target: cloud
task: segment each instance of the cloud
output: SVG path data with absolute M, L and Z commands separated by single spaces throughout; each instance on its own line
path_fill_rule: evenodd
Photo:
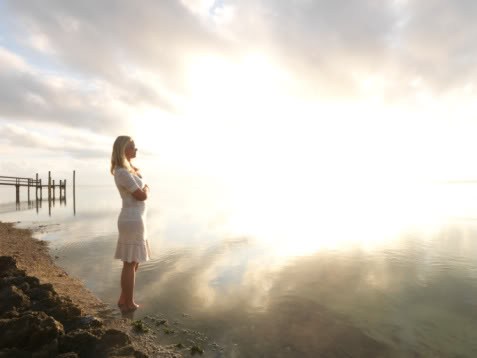
M 144 106 L 151 106 L 172 113 L 178 111 L 174 102 L 174 90 L 181 90 L 183 71 L 180 60 L 185 47 L 199 43 L 195 34 L 201 30 L 200 24 L 193 28 L 196 20 L 185 8 L 171 1 L 169 6 L 173 13 L 155 5 L 151 8 L 132 8 L 126 3 L 104 3 L 104 7 L 97 4 L 70 6 L 61 2 L 53 2 L 47 6 L 39 1 L 26 6 L 13 1 L 8 7 L 15 20 L 16 27 L 12 27 L 10 36 L 49 59 L 49 64 L 55 68 L 55 75 L 27 63 L 24 59 L 13 53 L 0 57 L 6 65 L 1 75 L 4 91 L 0 92 L 0 116 L 12 119 L 33 119 L 61 123 L 65 125 L 89 128 L 96 131 L 108 132 L 127 129 L 137 110 Z M 180 20 L 185 14 L 188 20 L 181 25 L 176 19 L 174 11 Z M 51 82 L 63 82 L 61 88 L 52 87 Z M 172 26 L 177 26 L 177 30 L 171 31 Z M 109 6 L 116 9 L 111 12 Z
M 44 2 L 36 1 L 27 5 L 16 2 L 9 2 L 9 9 L 17 18 L 19 23 L 36 32 L 43 34 L 57 54 L 59 60 L 74 70 L 93 77 L 99 76 L 113 82 L 127 74 L 123 69 L 123 64 L 144 68 L 161 75 L 163 82 L 173 88 L 181 87 L 180 79 L 182 71 L 182 63 L 184 54 L 189 51 L 196 51 L 218 50 L 219 38 L 209 31 L 187 8 L 176 1 L 147 1 L 138 6 L 127 1 L 106 1 L 99 3 L 92 1 L 85 1 L 80 4 L 50 1 L 47 7 Z
M 243 124 L 241 142 L 262 127 L 269 131 L 270 117 L 277 113 L 286 119 L 300 113 L 297 119 L 290 120 L 289 127 L 296 128 L 296 122 L 315 117 L 323 137 L 331 138 L 342 134 L 342 123 L 348 124 L 356 112 L 360 115 L 358 127 L 365 128 L 371 122 L 364 117 L 387 118 L 387 123 L 399 120 L 414 109 L 413 120 L 425 112 L 421 124 L 437 113 L 442 117 L 457 113 L 455 109 L 466 108 L 466 113 L 458 113 L 468 119 L 475 114 L 475 69 L 477 31 L 471 19 L 477 5 L 467 0 L 423 2 L 407 0 L 350 0 L 343 6 L 329 0 L 308 1 L 167 0 L 159 2 L 150 0 L 136 4 L 123 0 L 69 2 L 51 0 L 23 2 L 7 1 L 3 17 L 10 18 L 0 46 L 0 118 L 16 123 L 22 122 L 52 123 L 113 136 L 121 132 L 144 135 L 144 128 L 157 128 L 159 133 L 166 127 L 162 124 L 177 114 L 194 119 L 184 124 L 184 131 L 190 130 L 192 121 L 205 132 L 224 129 L 233 119 Z M 384 110 L 373 105 L 360 111 L 359 105 L 375 98 L 379 105 L 393 105 Z M 245 66 L 246 58 L 264 58 L 260 68 L 255 61 Z M 415 128 L 403 119 L 402 134 Z M 291 80 L 277 80 L 274 72 L 286 74 Z M 329 98 L 337 102 L 325 108 Z M 269 68 L 272 74 L 264 73 L 263 68 Z M 291 135 L 287 130 L 284 140 Z
M 0 117 L 21 120 L 38 120 L 48 122 L 53 122 L 68 126 L 87 128 L 92 131 L 109 132 L 111 127 L 116 129 L 125 128 L 125 118 L 120 114 L 119 107 L 111 91 L 115 91 L 106 84 L 99 81 L 87 84 L 82 81 L 45 71 L 38 70 L 28 64 L 21 58 L 9 52 L 5 49 L 0 48 L 0 80 L 2 84 L 0 91 Z
M 374 89 L 391 99 L 412 97 L 424 87 L 439 94 L 461 85 L 475 71 L 472 65 L 476 54 L 475 39 L 476 35 L 470 14 L 476 5 L 469 1 L 423 3 L 414 1 L 348 1 L 345 6 L 332 1 L 231 1 L 145 1 L 139 6 L 126 1 L 114 1 L 70 3 L 56 0 L 47 2 L 8 2 L 8 9 L 16 18 L 18 23 L 36 35 L 35 46 L 46 47 L 55 53 L 56 59 L 72 71 L 88 78 L 103 81 L 120 93 L 119 100 L 129 105 L 148 104 L 173 112 L 177 110 L 174 100 L 175 96 L 187 96 L 184 78 L 186 65 L 192 56 L 203 53 L 215 54 L 230 59 L 247 53 L 261 51 L 272 55 L 273 61 L 284 67 L 301 80 L 303 92 L 316 96 L 341 96 L 358 97 L 370 94 L 367 90 L 363 92 L 363 82 L 372 77 L 384 78 L 382 85 Z M 133 76 L 137 68 L 155 78 L 154 82 Z M 420 78 L 421 89 L 411 85 Z
M 24 60 L 19 56 L 1 47 L 0 48 L 0 64 L 3 64 L 0 68 L 1 73 L 7 73 L 12 70 L 21 71 L 27 71 L 28 67 Z
M 100 159 L 108 158 L 110 154 L 110 147 L 109 138 L 96 136 L 76 130 L 73 133 L 66 130 L 52 130 L 46 127 L 44 133 L 39 132 L 34 128 L 21 126 L 10 124 L 5 124 L 0 129 L 0 136 L 4 142 L 12 146 L 34 149 L 38 154 L 38 151 L 44 151 L 50 153 L 58 152 L 64 155 L 85 159 L 91 158 Z
M 476 5 L 470 1 L 450 2 L 446 1 L 428 2 L 406 1 L 349 1 L 344 5 L 331 1 L 259 1 L 224 1 L 234 8 L 235 17 L 224 26 L 238 37 L 246 46 L 265 49 L 275 53 L 275 59 L 288 68 L 302 81 L 303 89 L 317 96 L 359 97 L 368 93 L 362 93 L 362 82 L 368 77 L 377 76 L 383 78 L 385 83 L 376 90 L 384 94 L 388 101 L 411 99 L 424 87 L 437 96 L 467 83 L 475 74 L 476 43 L 477 31 L 469 14 L 475 13 Z M 411 86 L 414 78 L 421 78 L 421 88 Z
M 450 88 L 462 86 L 469 82 L 475 77 L 476 71 L 474 64 L 477 59 L 477 30 L 473 24 L 474 20 L 473 16 L 477 11 L 477 3 L 468 0 L 448 1 L 439 0 L 430 2 L 410 1 L 402 6 L 402 17 L 407 20 L 400 29 L 398 46 L 405 69 L 410 73 L 418 74 L 437 91 L 444 91 Z

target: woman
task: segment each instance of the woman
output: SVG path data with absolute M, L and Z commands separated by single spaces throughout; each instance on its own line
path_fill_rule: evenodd
M 143 184 L 143 181 L 138 169 L 131 164 L 131 160 L 136 157 L 137 149 L 134 142 L 130 136 L 118 136 L 115 141 L 113 147 L 111 161 L 111 172 L 114 176 L 115 182 L 122 199 L 122 208 L 118 220 L 118 229 L 119 233 L 115 255 L 115 258 L 123 261 L 123 265 L 121 277 L 121 293 L 118 301 L 118 305 L 122 312 L 135 311 L 139 306 L 134 301 L 133 293 L 135 282 L 135 275 L 140 262 L 148 261 L 150 257 L 150 250 L 146 236 L 145 221 L 146 210 L 145 201 L 148 196 L 149 190 L 148 186 Z

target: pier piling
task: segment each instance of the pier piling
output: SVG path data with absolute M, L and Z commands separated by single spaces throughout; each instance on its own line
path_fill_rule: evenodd
M 21 187 L 25 187 L 27 191 L 28 208 L 33 205 L 32 198 L 30 192 L 32 188 L 35 190 L 35 200 L 37 203 L 36 208 L 41 207 L 41 202 L 43 199 L 42 195 L 43 191 L 43 187 L 47 188 L 48 192 L 48 198 L 50 211 L 51 213 L 51 201 L 53 201 L 53 207 L 56 199 L 56 189 L 58 186 L 59 194 L 60 204 L 66 204 L 66 179 L 57 181 L 53 180 L 51 175 L 51 171 L 48 171 L 48 183 L 44 186 L 42 181 L 37 172 L 34 178 L 29 178 L 9 176 L 0 176 L 0 185 L 15 186 L 15 200 L 17 205 L 17 209 L 20 209 L 20 193 Z M 75 200 L 75 171 L 73 171 L 73 195 Z

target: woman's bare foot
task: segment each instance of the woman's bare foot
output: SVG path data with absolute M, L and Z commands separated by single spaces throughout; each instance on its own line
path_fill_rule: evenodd
M 131 305 L 129 305 L 125 303 L 118 303 L 118 307 L 120 308 L 121 312 L 129 312 L 134 311 L 140 307 L 138 304 L 134 303 Z

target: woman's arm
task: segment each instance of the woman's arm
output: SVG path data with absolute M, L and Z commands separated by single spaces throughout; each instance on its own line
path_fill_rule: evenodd
M 136 200 L 140 201 L 144 201 L 147 199 L 149 191 L 149 189 L 148 185 L 146 185 L 142 188 L 144 189 L 138 189 L 133 192 L 132 195 Z

